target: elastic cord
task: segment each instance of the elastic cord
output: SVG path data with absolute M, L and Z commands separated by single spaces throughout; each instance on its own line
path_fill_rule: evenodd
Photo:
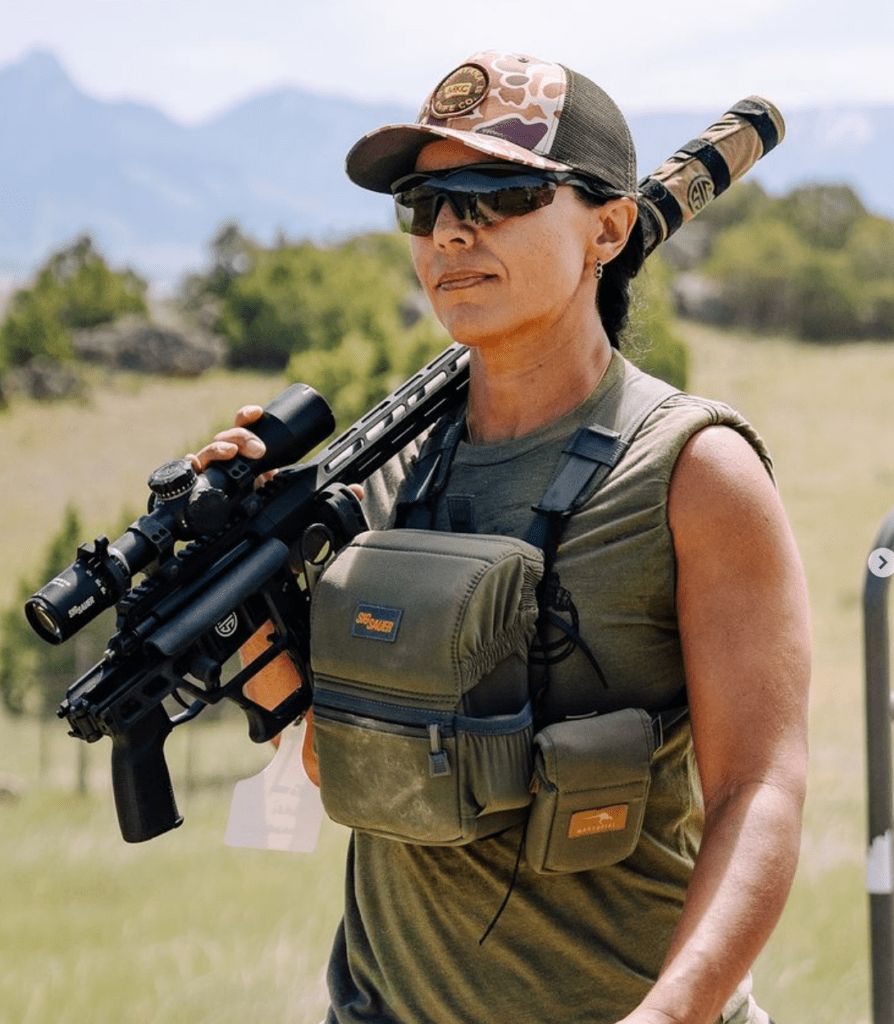
M 496 913 L 483 934 L 479 940 L 479 945 L 482 945 L 493 929 L 506 907 L 515 886 L 525 843 L 525 829 L 522 829 L 521 836 L 511 877 L 509 887 L 503 900 Z

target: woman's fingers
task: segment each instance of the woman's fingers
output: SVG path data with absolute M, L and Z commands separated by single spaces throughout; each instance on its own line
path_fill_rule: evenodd
M 217 434 L 212 441 L 197 453 L 190 453 L 186 456 L 192 463 L 195 469 L 201 472 L 212 462 L 231 459 L 238 454 L 251 458 L 261 458 L 265 453 L 266 449 L 263 443 L 247 426 L 259 419 L 263 412 L 262 407 L 254 405 L 243 406 L 235 415 L 235 426 Z

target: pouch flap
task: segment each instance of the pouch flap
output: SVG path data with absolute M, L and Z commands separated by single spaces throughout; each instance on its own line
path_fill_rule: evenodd
M 614 712 L 567 720 L 547 726 L 533 737 L 544 779 L 552 786 L 566 794 L 592 789 L 596 785 L 609 783 L 615 785 L 642 780 L 648 773 L 648 767 L 656 744 L 650 715 L 642 709 L 630 708 Z
M 514 538 L 411 530 L 390 530 L 361 533 L 329 565 L 314 588 L 311 612 L 311 658 L 314 677 L 339 679 L 340 688 L 350 690 L 355 680 L 358 694 L 373 686 L 381 695 L 411 695 L 420 706 L 449 709 L 493 667 L 516 652 L 526 659 L 537 617 L 536 587 L 542 573 L 542 553 L 533 546 Z

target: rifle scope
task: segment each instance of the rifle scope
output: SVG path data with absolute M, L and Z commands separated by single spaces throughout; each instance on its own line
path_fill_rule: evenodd
M 76 560 L 26 601 L 25 612 L 30 625 L 41 638 L 56 645 L 65 641 L 129 592 L 132 576 L 172 554 L 176 542 L 210 535 L 227 526 L 239 501 L 253 490 L 255 479 L 264 472 L 297 462 L 330 435 L 336 426 L 330 407 L 317 391 L 304 384 L 294 384 L 274 399 L 251 428 L 268 448 L 262 459 L 248 459 L 239 455 L 229 460 L 214 463 L 199 475 L 186 458 L 164 464 L 150 476 L 150 512 L 133 522 L 121 537 L 111 542 L 104 535 L 78 547 Z

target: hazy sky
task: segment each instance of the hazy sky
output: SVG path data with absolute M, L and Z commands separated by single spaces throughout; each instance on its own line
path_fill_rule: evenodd
M 54 51 L 82 91 L 101 98 L 150 102 L 181 122 L 196 123 L 249 95 L 287 84 L 318 92 L 372 100 L 396 100 L 415 107 L 438 80 L 475 49 L 513 49 L 564 63 L 598 81 L 627 111 L 676 108 L 713 110 L 750 93 L 761 93 L 783 107 L 852 102 L 894 102 L 894 0 L 672 0 L 561 0 L 444 0 L 417 4 L 399 0 L 0 0 L 0 67 L 39 47 Z

